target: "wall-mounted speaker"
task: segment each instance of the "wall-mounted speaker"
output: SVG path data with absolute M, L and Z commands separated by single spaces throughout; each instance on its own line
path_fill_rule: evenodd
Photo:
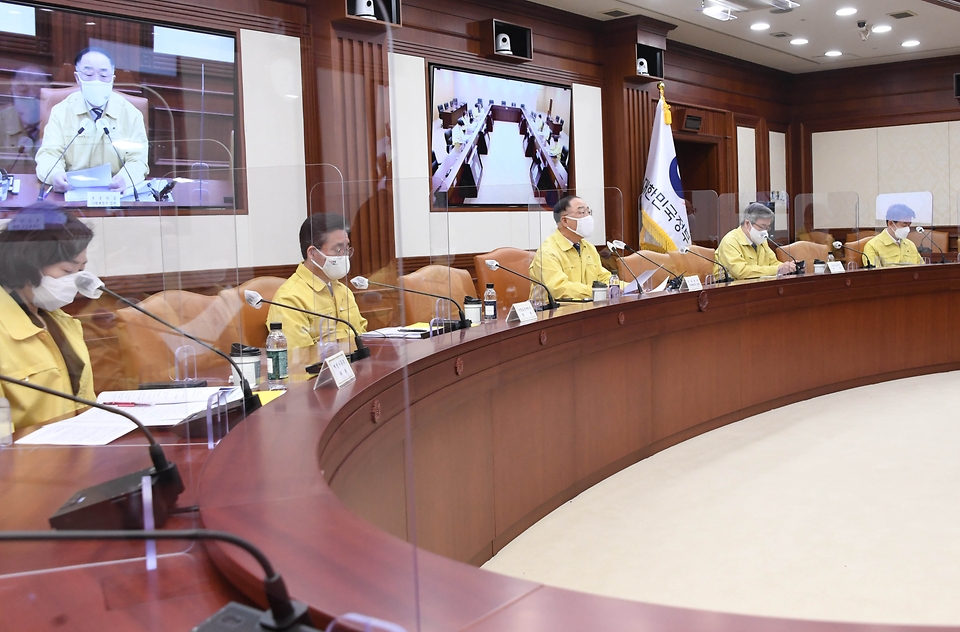
M 956 98 L 960 98 L 960 73 L 955 73 L 953 79 L 954 77 L 954 95 Z

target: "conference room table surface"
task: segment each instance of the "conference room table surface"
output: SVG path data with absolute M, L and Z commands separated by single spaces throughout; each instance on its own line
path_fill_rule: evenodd
M 472 127 L 468 124 L 468 131 L 464 142 L 459 148 L 455 144 L 453 148 L 441 162 L 436 172 L 433 176 L 431 189 L 432 193 L 447 192 L 458 187 L 460 175 L 466 159 L 472 150 L 479 150 L 478 143 L 480 135 L 486 128 L 491 106 L 486 104 L 475 119 Z M 457 194 L 451 193 L 451 198 L 457 198 Z
M 173 200 L 159 203 L 152 199 L 146 199 L 141 195 L 141 201 L 123 201 L 120 208 L 135 210 L 151 210 L 155 212 L 157 208 L 196 207 L 223 209 L 235 209 L 234 182 L 227 180 L 210 179 L 202 181 L 196 180 L 178 183 L 171 192 Z M 7 198 L 0 203 L 0 214 L 6 211 L 15 211 L 30 205 L 38 201 L 41 183 L 35 174 L 13 174 L 20 182 L 20 189 L 18 194 L 8 194 Z M 73 209 L 87 208 L 86 202 L 65 202 L 63 193 L 49 192 L 44 199 L 60 206 Z
M 535 112 L 525 112 L 524 116 L 532 137 L 535 141 L 536 149 L 539 152 L 542 164 L 549 171 L 552 188 L 565 193 L 568 188 L 568 173 L 558 157 L 550 156 L 548 142 L 550 134 L 539 130 Z
M 422 341 L 371 340 L 372 357 L 353 364 L 357 379 L 338 390 L 332 383 L 314 390 L 301 374 L 286 394 L 246 418 L 212 450 L 168 436 L 163 439 L 188 484 L 179 505 L 199 504 L 199 514 L 176 515 L 167 528 L 199 524 L 245 537 L 261 548 L 283 575 L 292 595 L 310 605 L 319 626 L 332 616 L 355 611 L 395 622 L 411 630 L 576 630 L 580 629 L 894 631 L 920 627 L 792 620 L 702 611 L 589 595 L 495 574 L 475 568 L 540 518 L 585 489 L 634 462 L 701 433 L 787 403 L 869 383 L 960 368 L 960 265 L 932 265 L 781 278 L 565 306 L 526 325 L 500 321 Z M 30 629 L 184 629 L 196 624 L 229 600 L 242 597 L 262 604 L 261 570 L 245 553 L 217 543 L 198 545 L 161 543 L 160 572 L 143 570 L 142 544 L 1 544 L 0 581 L 6 621 Z M 76 489 L 148 465 L 142 439 L 130 435 L 106 448 L 46 448 L 16 445 L 0 449 L 0 523 L 4 529 L 43 529 L 50 514 Z

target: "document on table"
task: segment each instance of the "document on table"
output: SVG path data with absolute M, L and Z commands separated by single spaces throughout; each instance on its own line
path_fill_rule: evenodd
M 624 289 L 623 294 L 637 293 L 639 289 L 648 279 L 652 277 L 655 271 L 653 270 L 647 270 L 640 274 L 635 280 L 630 282 Z
M 108 191 L 112 177 L 111 167 L 109 162 L 99 166 L 65 173 L 66 180 L 73 188 L 65 192 L 64 196 L 65 202 L 87 202 L 89 192 L 96 191 Z
M 114 406 L 132 415 L 146 427 L 165 427 L 175 425 L 190 415 L 206 410 L 208 398 L 216 393 L 225 392 L 227 403 L 242 399 L 242 389 L 235 387 L 204 387 L 184 389 L 161 389 L 102 392 L 98 397 L 98 403 Z M 134 424 L 121 415 L 95 408 L 91 408 L 77 416 L 44 426 L 17 441 L 18 444 L 31 444 L 97 446 L 106 445 L 136 428 Z

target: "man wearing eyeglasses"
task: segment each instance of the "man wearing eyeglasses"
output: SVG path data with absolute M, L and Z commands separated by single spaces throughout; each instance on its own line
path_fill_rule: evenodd
M 272 301 L 323 314 L 331 315 L 348 321 L 361 333 L 366 332 L 367 320 L 361 316 L 353 293 L 342 281 L 350 271 L 350 257 L 354 254 L 342 217 L 338 215 L 321 213 L 309 216 L 301 226 L 299 234 L 300 248 L 303 260 L 293 275 L 279 287 Z M 353 334 L 345 324 L 271 305 L 266 322 L 268 327 L 271 322 L 281 322 L 289 348 L 308 347 L 321 341 L 352 340 Z
M 113 92 L 114 62 L 106 51 L 92 47 L 80 51 L 75 60 L 75 76 L 79 89 L 54 106 L 43 132 L 42 144 L 36 156 L 37 177 L 60 192 L 71 188 L 64 173 L 102 165 L 108 163 L 111 168 L 110 190 L 120 190 L 142 182 L 148 171 L 148 144 L 142 113 L 122 96 Z M 83 131 L 58 161 L 61 154 L 82 126 Z
M 558 229 L 544 241 L 534 257 L 529 269 L 530 276 L 544 283 L 555 298 L 584 299 L 592 297 L 592 283 L 597 280 L 608 284 L 612 274 L 603 267 L 597 249 L 585 239 L 592 234 L 594 226 L 593 212 L 581 198 L 568 196 L 559 200 L 554 206 L 553 213 Z M 531 288 L 531 298 L 537 297 L 537 285 Z
M 794 262 L 780 263 L 767 241 L 769 233 L 773 230 L 774 212 L 763 203 L 755 202 L 746 207 L 742 224 L 729 232 L 723 237 L 716 251 L 716 259 L 724 265 L 735 279 L 751 279 L 795 272 Z M 719 267 L 715 271 L 715 276 L 721 274 Z

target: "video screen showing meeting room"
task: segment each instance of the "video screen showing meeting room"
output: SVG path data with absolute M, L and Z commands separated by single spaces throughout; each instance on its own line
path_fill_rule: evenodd
M 11 2 L 0 2 L 0 167 L 9 174 L 0 190 L 0 211 L 16 209 L 43 198 L 83 209 L 97 192 L 116 192 L 120 197 L 105 198 L 126 208 L 156 207 L 158 203 L 188 207 L 235 208 L 236 193 L 234 183 L 237 79 L 234 36 L 188 30 L 174 26 Z
M 431 150 L 432 190 L 435 210 L 455 206 L 507 207 L 552 206 L 569 189 L 571 89 L 434 66 L 431 73 Z

